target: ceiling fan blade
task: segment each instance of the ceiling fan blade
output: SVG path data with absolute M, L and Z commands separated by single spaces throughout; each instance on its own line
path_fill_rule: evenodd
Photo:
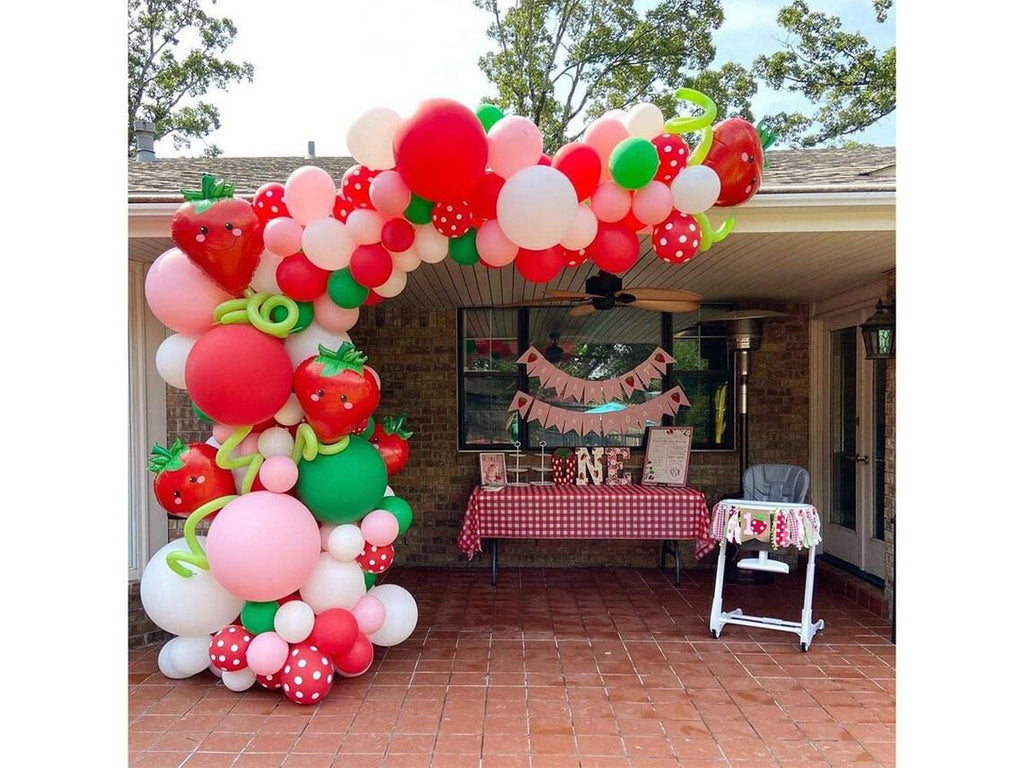
M 703 299 L 701 295 L 691 291 L 675 289 L 641 288 L 629 288 L 623 289 L 622 293 L 633 295 L 639 300 L 670 301 L 684 301 L 699 302 Z
M 494 305 L 494 309 L 538 306 L 546 306 L 550 304 L 571 304 L 590 300 L 585 295 L 575 299 L 556 297 L 540 297 L 522 302 Z
M 566 299 L 584 299 L 588 298 L 588 294 L 580 292 L 570 291 L 558 289 L 548 289 L 544 292 L 550 297 Z
M 595 307 L 591 304 L 587 303 L 588 304 L 581 304 L 568 311 L 568 316 L 573 317 L 580 317 L 589 315 L 597 311 Z
M 644 310 L 673 313 L 682 313 L 691 312 L 699 309 L 700 305 L 698 302 L 690 301 L 667 301 L 645 300 L 638 300 L 628 304 L 623 304 L 618 306 L 628 306 Z

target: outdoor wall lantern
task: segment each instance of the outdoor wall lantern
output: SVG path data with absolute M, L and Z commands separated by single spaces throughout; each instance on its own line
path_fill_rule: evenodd
M 860 327 L 863 337 L 866 353 L 866 358 L 872 360 L 895 358 L 895 304 L 883 304 L 882 300 L 877 301 L 875 314 L 864 322 Z

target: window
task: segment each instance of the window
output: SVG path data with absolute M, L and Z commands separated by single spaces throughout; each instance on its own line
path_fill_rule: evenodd
M 682 387 L 692 405 L 679 410 L 675 423 L 694 426 L 694 450 L 733 450 L 732 360 L 722 325 L 692 326 L 697 314 L 676 316 L 624 307 L 574 318 L 566 305 L 538 308 L 497 309 L 475 308 L 459 310 L 459 450 L 509 450 L 517 440 L 524 449 L 538 450 L 543 440 L 547 449 L 565 445 L 643 446 L 644 433 L 640 430 L 620 435 L 564 435 L 525 421 L 507 409 L 518 389 L 557 407 L 579 411 L 620 409 L 652 399 L 677 384 Z M 679 363 L 669 367 L 665 379 L 652 380 L 646 392 L 635 392 L 626 399 L 597 406 L 559 398 L 555 390 L 542 388 L 537 379 L 526 376 L 526 367 L 515 362 L 531 345 L 541 351 L 550 362 L 573 377 L 597 381 L 623 375 L 647 359 L 658 346 L 670 351 Z M 673 322 L 682 329 L 673 335 Z

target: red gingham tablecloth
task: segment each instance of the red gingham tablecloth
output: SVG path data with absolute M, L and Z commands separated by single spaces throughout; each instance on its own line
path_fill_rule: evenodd
M 482 549 L 481 538 L 641 539 L 697 539 L 703 542 L 709 541 L 709 515 L 704 494 L 698 490 L 682 487 L 636 485 L 554 485 L 507 487 L 495 492 L 485 491 L 478 485 L 470 496 L 462 529 L 457 540 L 457 547 L 471 558 Z

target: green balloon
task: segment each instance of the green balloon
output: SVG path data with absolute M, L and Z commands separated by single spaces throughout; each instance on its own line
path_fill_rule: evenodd
M 376 423 L 372 415 L 368 419 L 367 428 L 362 432 L 358 433 L 358 436 L 368 440 L 370 439 L 374 431 Z
M 430 201 L 420 197 L 413 193 L 411 196 L 411 201 L 404 212 L 404 217 L 414 224 L 426 224 L 431 222 L 434 203 Z
M 351 309 L 359 307 L 369 297 L 369 289 L 359 284 L 352 276 L 349 268 L 333 271 L 328 279 L 327 292 L 332 301 L 342 308 Z
M 404 534 L 412 524 L 413 518 L 412 508 L 406 500 L 400 497 L 394 496 L 389 496 L 384 498 L 377 504 L 377 508 L 386 510 L 395 515 L 399 523 L 399 535 Z
M 502 110 L 497 106 L 490 104 L 482 104 L 476 111 L 476 115 L 485 129 L 485 132 L 488 132 L 494 124 L 505 116 Z
M 369 572 L 364 572 L 364 581 L 367 589 L 371 588 L 375 583 L 377 579 L 377 574 Z
M 312 323 L 314 316 L 314 310 L 312 302 L 296 302 L 298 310 L 298 319 L 295 325 L 289 333 L 297 333 L 305 329 Z M 272 309 L 270 313 L 270 319 L 274 322 L 283 322 L 286 318 L 289 310 L 284 306 L 277 306 Z
M 321 522 L 336 524 L 355 522 L 377 507 L 387 488 L 387 471 L 385 463 L 377 449 L 366 440 L 357 436 L 350 436 L 348 447 L 335 454 L 320 454 L 311 461 L 301 460 L 298 466 L 298 478 L 295 488 L 298 497 Z
M 274 619 L 280 605 L 275 601 L 261 602 L 246 601 L 241 611 L 241 618 L 242 624 L 246 629 L 254 634 L 260 634 L 274 629 Z
M 200 420 L 209 423 L 213 423 L 213 420 L 199 409 L 193 401 L 192 404 L 192 409 L 196 417 Z
M 610 156 L 609 164 L 612 178 L 619 186 L 628 189 L 639 189 L 654 179 L 659 165 L 657 148 L 648 140 L 638 137 L 630 137 L 617 144 Z
M 450 239 L 448 245 L 448 254 L 450 258 L 458 264 L 467 266 L 476 263 L 479 259 L 479 255 L 475 245 L 476 233 L 476 228 L 470 228 L 467 233 L 459 237 Z

